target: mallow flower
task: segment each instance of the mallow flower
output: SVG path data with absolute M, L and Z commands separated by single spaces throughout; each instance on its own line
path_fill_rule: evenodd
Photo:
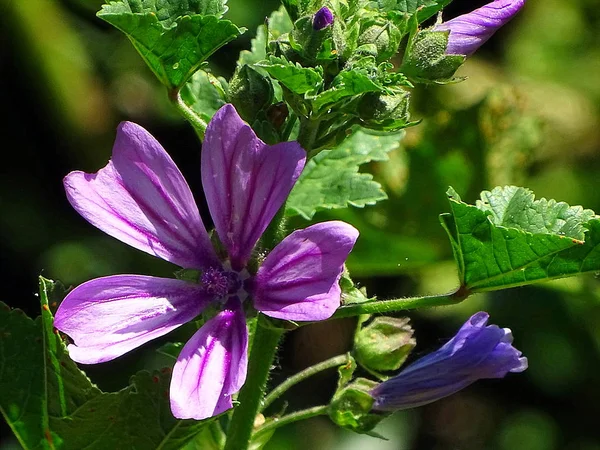
M 208 205 L 218 237 L 227 254 L 225 260 L 220 259 L 203 224 L 189 187 L 176 165 L 157 141 L 140 126 L 127 122 L 120 124 L 110 162 L 96 173 L 72 172 L 64 180 L 68 200 L 80 215 L 106 233 L 136 248 L 185 268 L 200 271 L 198 282 L 139 275 L 118 275 L 99 278 L 83 283 L 68 294 L 56 312 L 54 327 L 70 336 L 69 354 L 77 363 L 92 364 L 111 360 L 194 319 L 209 306 L 217 312 L 185 344 L 174 367 L 170 389 L 171 410 L 176 417 L 202 419 L 216 415 L 232 407 L 232 395 L 239 391 L 246 378 L 248 338 L 245 310 L 251 306 L 272 318 L 297 321 L 317 321 L 329 318 L 340 304 L 339 280 L 345 260 L 358 236 L 358 231 L 346 223 L 335 221 L 321 223 L 291 233 L 268 254 L 254 273 L 248 267 L 258 240 L 284 202 L 305 165 L 305 152 L 296 141 L 270 146 L 261 141 L 230 105 L 225 105 L 215 114 L 206 131 L 201 160 L 201 175 Z
M 483 44 L 501 27 L 511 20 L 525 4 L 525 0 L 495 0 L 471 12 L 434 26 L 433 31 L 449 31 L 448 43 L 445 54 L 470 56 Z
M 414 362 L 397 375 L 379 384 L 368 393 L 374 398 L 373 411 L 389 412 L 421 406 L 450 395 L 466 387 L 479 379 L 494 378 L 502 378 L 509 372 L 523 372 L 527 367 L 527 358 L 521 356 L 521 352 L 512 346 L 513 337 L 509 329 L 487 324 L 489 317 L 486 312 L 477 312 L 465 323 L 454 337 L 438 350 Z

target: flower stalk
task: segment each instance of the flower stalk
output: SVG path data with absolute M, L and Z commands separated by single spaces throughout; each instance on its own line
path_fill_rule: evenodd
M 269 406 L 278 398 L 292 387 L 301 382 L 320 372 L 340 366 L 349 362 L 349 355 L 340 355 L 335 357 L 328 359 L 301 371 L 287 379 L 270 392 L 265 398 L 260 411 L 264 411 Z
M 383 300 L 379 300 L 356 304 L 351 304 L 340 307 L 330 319 L 335 319 L 358 316 L 364 314 L 384 314 L 421 308 L 428 308 L 442 306 L 454 305 L 460 303 L 468 297 L 470 293 L 460 288 L 447 294 L 428 296 L 412 297 Z
M 320 405 L 288 414 L 278 419 L 274 419 L 257 429 L 253 436 L 253 439 L 258 439 L 263 435 L 278 428 L 292 423 L 327 414 L 329 407 L 328 405 Z
M 253 338 L 246 381 L 238 397 L 239 405 L 234 409 L 228 432 L 225 450 L 246 450 L 249 445 L 256 417 L 259 411 L 270 371 L 283 330 L 260 325 L 260 316 Z

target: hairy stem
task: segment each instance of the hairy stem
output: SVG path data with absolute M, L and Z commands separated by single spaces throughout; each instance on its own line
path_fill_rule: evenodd
M 349 362 L 349 355 L 339 355 L 312 366 L 290 377 L 270 392 L 264 399 L 262 407 L 260 411 L 264 410 L 285 392 L 298 383 L 322 371 L 340 366 Z
M 313 147 L 318 137 L 318 134 L 321 121 L 319 120 L 312 120 L 309 118 L 304 117 L 300 117 L 300 127 L 298 136 L 297 140 L 302 147 L 307 153 L 310 158 Z
M 346 305 L 339 308 L 331 318 L 334 319 L 356 316 L 364 314 L 384 314 L 420 308 L 453 305 L 461 302 L 468 297 L 469 293 L 463 289 L 459 288 L 457 290 L 447 294 L 429 296 L 413 297 L 384 300 L 376 300 L 363 303 Z
M 278 418 L 273 419 L 269 422 L 257 429 L 253 436 L 253 439 L 258 439 L 262 435 L 278 428 L 282 426 L 321 415 L 326 415 L 328 411 L 328 405 L 322 405 L 302 410 L 289 414 L 277 419 Z
M 238 397 L 239 405 L 234 410 L 228 431 L 225 450 L 246 450 L 250 442 L 256 416 L 261 403 L 271 367 L 283 330 L 261 326 L 260 320 L 256 327 L 249 358 L 248 373 L 246 381 Z
M 199 139 L 203 141 L 205 132 L 207 127 L 207 123 L 192 109 L 185 103 L 181 97 L 179 88 L 169 91 L 169 98 L 176 108 L 183 116 L 193 127 L 198 135 Z

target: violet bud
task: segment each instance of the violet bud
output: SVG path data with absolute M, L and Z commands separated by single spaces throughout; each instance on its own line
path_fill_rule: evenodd
M 433 31 L 449 31 L 448 45 L 445 54 L 460 55 L 468 56 L 472 54 L 483 44 L 501 27 L 511 20 L 525 4 L 525 0 L 495 0 L 482 7 L 471 12 L 457 17 L 451 20 L 435 25 Z
M 323 29 L 329 26 L 333 23 L 334 19 L 333 13 L 331 11 L 328 7 L 324 6 L 315 13 L 313 20 L 313 29 L 318 31 Z
M 502 378 L 509 372 L 523 372 L 527 367 L 527 359 L 521 356 L 521 352 L 512 346 L 512 335 L 509 329 L 487 324 L 489 316 L 484 312 L 479 312 L 471 317 L 451 340 L 438 350 L 418 360 L 403 370 L 400 374 L 385 381 L 371 390 L 370 395 L 374 398 L 373 411 L 389 412 L 421 406 L 450 395 L 466 387 L 479 379 L 494 378 Z

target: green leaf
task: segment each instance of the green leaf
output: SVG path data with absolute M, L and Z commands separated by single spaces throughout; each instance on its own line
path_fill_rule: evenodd
M 219 19 L 226 9 L 224 0 L 212 0 L 183 2 L 175 0 L 168 0 L 158 3 L 152 0 L 122 0 L 104 5 L 98 16 L 126 34 L 151 69 L 163 84 L 170 88 L 180 88 L 211 54 L 244 32 L 230 21 Z
M 299 214 L 306 219 L 310 219 L 317 211 L 325 209 L 344 208 L 350 205 L 358 207 L 363 207 L 388 198 L 378 182 L 373 181 L 371 174 L 359 173 L 359 166 L 370 161 L 387 161 L 387 153 L 396 148 L 404 134 L 400 133 L 383 136 L 376 136 L 358 130 L 335 149 L 322 151 L 307 163 L 302 174 L 291 193 L 286 204 L 286 215 L 291 216 Z
M 451 0 L 424 0 L 426 1 L 421 1 L 422 5 L 422 9 L 419 9 L 417 15 L 419 24 L 424 21 L 436 14 L 453 1 Z
M 452 0 L 377 0 L 377 5 L 379 10 L 388 11 L 396 11 L 411 14 L 411 15 L 417 12 L 419 23 L 422 22 L 435 14 L 451 3 Z
M 441 215 L 442 224 L 448 233 L 459 268 L 459 276 L 464 287 L 473 292 L 499 289 L 600 270 L 600 220 L 593 211 L 546 199 L 535 200 L 533 194 L 528 189 L 509 186 L 484 192 L 475 206 L 463 203 L 451 188 L 448 192 L 452 213 Z
M 288 89 L 294 93 L 300 95 L 315 93 L 320 89 L 323 83 L 323 72 L 317 69 L 303 67 L 297 63 L 295 64 L 282 58 L 272 56 L 268 59 L 257 64 L 257 66 L 263 69 L 272 77 L 278 81 Z
M 378 83 L 374 81 L 365 74 L 355 71 L 341 71 L 332 82 L 332 88 L 319 94 L 312 102 L 314 113 L 319 114 L 330 108 L 332 104 L 359 95 L 369 92 L 387 92 L 387 90 Z
M 116 393 L 102 393 L 68 357 L 64 343 L 52 326 L 53 320 L 51 310 L 60 294 L 60 285 L 40 277 L 40 298 L 43 315 L 34 321 L 18 310 L 12 310 L 0 302 L 0 335 L 2 339 L 0 349 L 0 410 L 24 449 L 99 449 L 111 448 L 162 449 L 178 449 L 200 432 L 207 422 L 175 419 L 170 412 L 168 395 L 171 371 L 140 372 L 132 377 L 130 386 Z
M 181 98 L 203 121 L 209 122 L 218 109 L 226 103 L 226 95 L 221 81 L 209 73 L 199 69 L 184 86 L 181 90 Z
M 241 51 L 237 64 L 240 67 L 246 64 L 251 65 L 255 64 L 262 60 L 266 59 L 267 29 L 265 25 L 260 25 L 257 29 L 256 37 L 251 40 L 251 51 L 245 50 Z

